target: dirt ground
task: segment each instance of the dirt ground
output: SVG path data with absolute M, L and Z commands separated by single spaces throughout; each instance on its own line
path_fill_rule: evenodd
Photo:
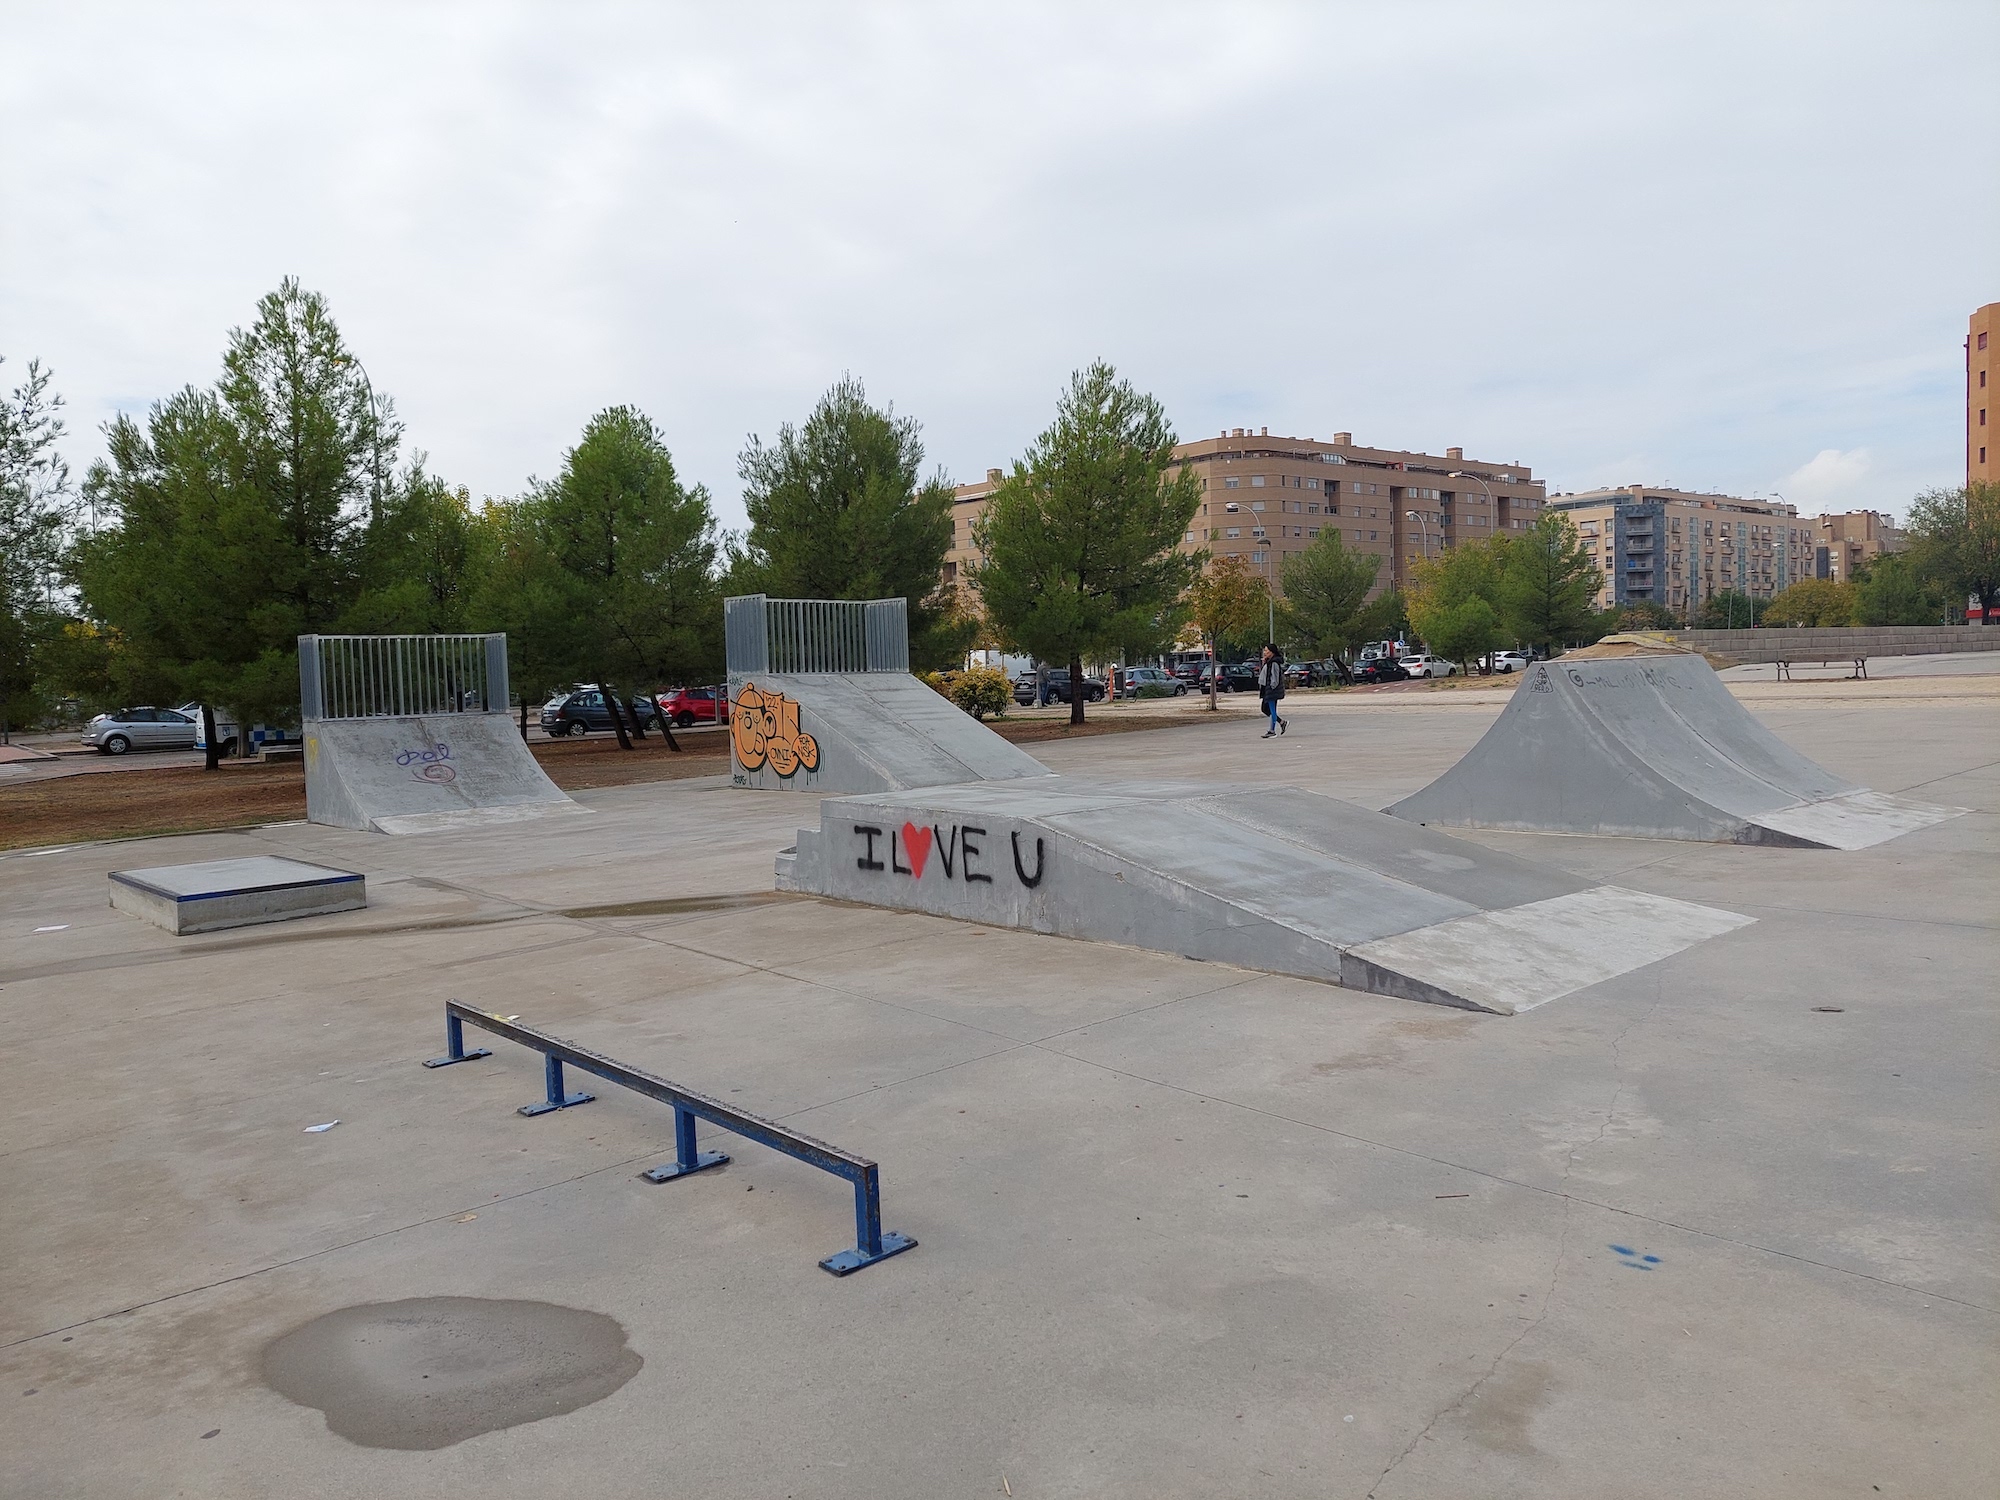
M 125 770 L 113 775 L 75 775 L 0 787 L 0 850 L 85 841 L 207 831 L 305 818 L 306 813 L 303 766 L 226 762 L 215 774 L 196 767 Z M 725 736 L 713 728 L 677 731 L 681 752 L 675 753 L 654 733 L 625 753 L 610 734 L 559 740 L 535 736 L 530 748 L 550 779 L 567 791 L 722 774 L 727 770 Z M 994 721 L 989 725 L 1010 740 L 1028 743 L 1168 727 L 1189 721 L 1178 715 L 1089 721 L 1080 731 L 1054 720 Z

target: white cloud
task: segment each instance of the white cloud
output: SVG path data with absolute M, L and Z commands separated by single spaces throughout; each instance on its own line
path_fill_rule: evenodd
M 1844 451 L 1827 447 L 1784 477 L 1776 489 L 1805 516 L 1865 508 L 1885 508 L 1873 481 L 1871 455 L 1867 447 Z
M 1563 489 L 1629 479 L 1746 493 L 1820 446 L 1870 453 L 1881 505 L 1962 474 L 1962 339 L 1969 311 L 1994 297 L 2000 197 L 1964 185 L 2000 179 L 2000 98 L 1985 70 L 2000 44 L 2000 7 L 1600 6 L 1564 3 L 1297 6 L 498 3 L 277 6 L 70 2 L 11 8 L 1 69 L 0 238 L 0 354 L 50 363 L 72 406 L 75 462 L 97 452 L 99 421 L 214 375 L 225 335 L 285 273 L 328 295 L 350 341 L 440 474 L 497 495 L 553 470 L 593 409 L 629 400 L 661 423 L 682 469 L 739 521 L 734 462 L 745 435 L 799 417 L 844 369 L 924 423 L 932 457 L 961 478 L 1008 461 L 1046 422 L 1069 370 L 1101 354 L 1162 398 L 1185 436 L 1244 424 L 1529 463 Z

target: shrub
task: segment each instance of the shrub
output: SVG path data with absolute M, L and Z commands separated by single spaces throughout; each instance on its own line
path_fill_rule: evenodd
M 1001 715 L 1012 700 L 1012 685 L 1003 671 L 989 667 L 972 667 L 957 675 L 945 690 L 951 701 L 979 721 L 988 714 Z
M 1174 689 L 1157 683 L 1149 683 L 1139 688 L 1135 696 L 1139 699 L 1156 699 L 1174 696 Z

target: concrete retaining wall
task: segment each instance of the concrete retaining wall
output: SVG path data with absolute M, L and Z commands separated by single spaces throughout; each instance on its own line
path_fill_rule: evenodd
M 1878 657 L 2000 650 L 2000 625 L 1807 628 L 1764 628 L 1733 630 L 1690 630 L 1642 633 L 1651 638 L 1744 663 L 1817 660 L 1844 661 Z

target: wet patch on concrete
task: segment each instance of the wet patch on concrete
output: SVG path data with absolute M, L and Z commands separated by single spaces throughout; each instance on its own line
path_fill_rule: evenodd
M 265 1382 L 292 1401 L 323 1411 L 329 1430 L 361 1446 L 407 1450 L 436 1450 L 484 1433 L 571 1412 L 610 1395 L 640 1370 L 645 1361 L 627 1346 L 623 1326 L 603 1314 L 536 1301 L 435 1297 L 355 1306 L 324 1315 L 274 1340 L 264 1352 Z
M 655 900 L 582 907 L 562 910 L 559 915 L 579 919 L 637 916 L 698 914 L 727 911 L 797 900 L 795 895 L 776 892 L 752 892 L 746 893 Z

